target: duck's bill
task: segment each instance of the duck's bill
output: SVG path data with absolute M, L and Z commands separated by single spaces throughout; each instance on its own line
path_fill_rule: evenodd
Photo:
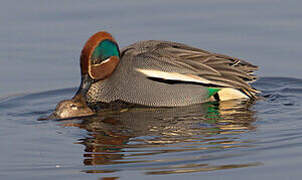
M 88 74 L 84 74 L 86 75 L 82 75 L 81 80 L 81 84 L 79 89 L 77 93 L 77 94 L 79 93 L 83 95 L 85 95 L 88 91 L 91 85 L 94 81 Z

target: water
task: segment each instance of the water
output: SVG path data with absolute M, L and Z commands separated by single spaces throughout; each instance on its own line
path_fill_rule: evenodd
M 34 0 L 22 1 L 5 1 L 1 3 L 0 12 L 1 36 L 0 49 L 0 115 L 1 119 L 0 136 L 0 179 L 7 179 L 118 179 L 185 179 L 298 179 L 301 175 L 300 168 L 302 164 L 302 138 L 300 134 L 302 80 L 301 75 L 301 5 L 301 1 L 254 1 L 220 0 L 196 2 L 192 1 L 116 1 L 112 2 L 102 1 L 56 1 L 46 2 Z M 105 112 L 96 117 L 58 121 L 38 121 L 37 119 L 51 113 L 58 101 L 72 97 L 79 83 L 79 56 L 81 48 L 89 36 L 99 30 L 106 30 L 112 33 L 122 47 L 138 40 L 149 39 L 171 40 L 242 58 L 260 66 L 258 74 L 262 77 L 255 83 L 255 87 L 261 90 L 264 98 L 254 103 L 232 102 L 217 104 L 206 104 L 174 109 L 137 109 L 121 112 Z

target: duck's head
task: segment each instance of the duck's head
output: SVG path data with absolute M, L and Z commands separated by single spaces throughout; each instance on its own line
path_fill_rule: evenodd
M 82 94 L 77 94 L 76 96 L 71 99 L 67 100 L 64 100 L 58 103 L 54 111 L 48 118 L 49 119 L 61 119 L 77 117 L 89 116 L 94 114 L 94 113 L 87 105 L 84 99 L 81 95 Z
M 119 48 L 117 43 L 112 36 L 112 35 L 106 32 L 97 32 L 88 39 L 84 46 L 82 50 L 80 59 L 81 73 L 81 85 L 78 93 L 85 95 L 90 87 L 92 83 L 97 81 L 102 80 L 110 76 L 118 65 L 120 58 L 120 53 Z

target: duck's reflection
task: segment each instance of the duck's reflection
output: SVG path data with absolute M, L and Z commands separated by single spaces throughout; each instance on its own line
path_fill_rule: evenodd
M 114 168 L 106 169 L 95 167 L 96 170 L 86 170 L 90 173 L 100 173 L 117 171 L 127 167 L 122 164 L 135 164 L 137 167 L 149 170 L 148 174 L 157 174 L 174 173 L 196 171 L 215 170 L 219 169 L 244 167 L 258 164 L 257 163 L 245 164 L 237 164 L 233 162 L 216 167 L 212 166 L 208 163 L 202 163 L 205 155 L 181 157 L 157 156 L 164 153 L 195 152 L 204 152 L 206 156 L 212 152 L 230 148 L 245 147 L 249 144 L 238 137 L 237 134 L 244 133 L 255 129 L 252 123 L 255 121 L 254 112 L 249 109 L 251 102 L 233 101 L 209 103 L 179 108 L 140 108 L 124 109 L 112 112 L 104 111 L 95 116 L 83 118 L 75 120 L 68 120 L 62 121 L 62 126 L 72 126 L 87 130 L 89 136 L 78 141 L 85 146 L 84 159 L 83 163 L 88 166 L 103 165 L 117 165 L 116 169 Z M 160 167 L 159 169 L 148 166 L 148 163 L 152 164 L 156 163 L 155 167 Z M 162 166 L 161 162 L 170 162 Z M 219 154 L 222 158 L 224 155 Z M 179 162 L 184 160 L 187 162 Z

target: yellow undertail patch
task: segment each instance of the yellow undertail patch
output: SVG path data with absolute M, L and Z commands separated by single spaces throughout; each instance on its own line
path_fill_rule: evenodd
M 222 101 L 232 100 L 235 99 L 239 99 L 244 98 L 248 99 L 249 97 L 242 92 L 236 89 L 230 88 L 223 88 L 218 92 L 219 98 Z

